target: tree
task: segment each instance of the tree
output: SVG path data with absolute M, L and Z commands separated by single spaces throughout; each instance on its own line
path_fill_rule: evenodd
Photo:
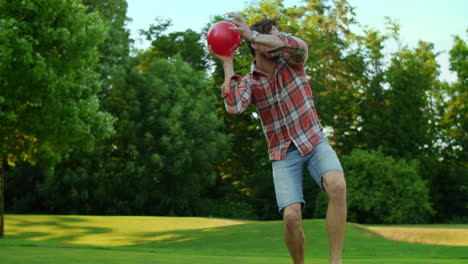
M 214 163 L 226 155 L 227 137 L 219 131 L 223 124 L 214 111 L 214 98 L 211 92 L 210 85 L 204 72 L 195 71 L 186 63 L 177 58 L 173 63 L 162 59 L 155 60 L 148 65 L 148 71 L 143 74 L 145 87 L 140 87 L 140 95 L 143 117 L 142 136 L 140 142 L 141 158 L 147 161 L 148 166 L 155 183 L 155 189 L 159 194 L 161 211 L 165 214 L 193 215 L 196 201 L 199 197 L 203 187 L 214 182 L 215 178 Z
M 141 72 L 138 66 L 140 61 L 137 56 L 129 69 L 125 89 L 113 94 L 113 98 L 120 107 L 116 115 L 120 119 L 116 124 L 117 133 L 105 147 L 106 153 L 101 160 L 93 159 L 93 156 L 69 160 L 63 167 L 64 176 L 60 179 L 54 178 L 44 184 L 44 193 L 49 194 L 48 206 L 57 212 L 74 213 L 113 214 L 184 215 L 196 215 L 205 210 L 199 201 L 203 190 L 214 183 L 215 177 L 214 163 L 223 158 L 229 150 L 227 146 L 227 137 L 221 132 L 222 122 L 214 110 L 214 99 L 211 93 L 211 86 L 204 72 L 196 71 L 179 57 L 174 62 L 163 59 L 156 59 L 148 64 L 145 72 Z M 57 190 L 66 190 L 65 194 L 57 194 Z
M 2 42 L 0 46 L 0 69 L 2 73 L 0 77 L 0 157 L 2 172 L 6 165 L 13 166 L 19 161 L 39 164 L 43 168 L 47 169 L 49 174 L 53 172 L 53 165 L 59 161 L 62 155 L 75 150 L 91 150 L 96 140 L 110 135 L 113 131 L 112 125 L 113 119 L 111 115 L 99 110 L 99 102 L 96 95 L 100 89 L 99 76 L 96 70 L 99 54 L 97 49 L 106 34 L 102 21 L 96 13 L 86 13 L 86 7 L 74 1 L 58 1 L 44 0 L 36 1 L 27 0 L 23 1 L 0 1 L 0 31 Z M 1 194 L 3 204 L 3 190 Z M 4 184 L 3 178 L 0 183 Z
M 433 220 L 438 222 L 445 222 L 466 223 L 468 219 L 467 211 L 468 205 L 465 201 L 468 194 L 468 156 L 466 152 L 468 145 L 468 110 L 466 102 L 468 98 L 467 82 L 468 77 L 467 70 L 468 64 L 466 58 L 468 54 L 468 49 L 465 41 L 458 36 L 454 36 L 454 47 L 449 51 L 450 56 L 451 70 L 457 73 L 458 81 L 451 83 L 439 83 L 438 89 L 431 91 L 429 109 L 431 113 L 430 121 L 433 138 L 431 151 L 427 158 L 421 160 L 423 176 L 430 182 L 431 199 L 437 213 Z
M 99 60 L 99 71 L 101 75 L 102 88 L 99 94 L 104 109 L 113 108 L 107 105 L 106 98 L 111 97 L 112 89 L 118 89 L 125 84 L 128 59 L 131 41 L 129 38 L 129 33 L 125 26 L 128 19 L 126 16 L 127 8 L 126 0 L 84 0 L 83 3 L 88 7 L 87 12 L 97 12 L 100 16 L 107 30 L 105 38 L 99 48 L 100 57 Z
M 156 19 L 157 24 L 152 24 L 148 30 L 141 30 L 140 33 L 144 35 L 146 39 L 152 41 L 152 46 L 147 50 L 143 52 L 141 67 L 145 68 L 148 63 L 157 58 L 171 59 L 178 55 L 185 61 L 191 65 L 196 70 L 208 70 L 207 58 L 207 54 L 203 45 L 201 42 L 201 34 L 189 29 L 185 31 L 181 31 L 164 34 L 171 25 L 171 20 Z
M 446 89 L 446 98 L 450 98 L 446 103 L 446 111 L 441 121 L 441 126 L 445 128 L 447 135 L 450 139 L 449 144 L 452 148 L 453 153 L 450 155 L 460 161 L 466 168 L 468 165 L 468 109 L 467 103 L 468 99 L 468 46 L 464 40 L 458 36 L 454 36 L 454 45 L 450 51 L 450 69 L 457 73 L 458 80 Z
M 381 128 L 384 131 L 392 131 L 383 134 L 381 142 L 385 153 L 398 157 L 414 158 L 421 154 L 428 149 L 431 143 L 431 139 L 429 123 L 429 114 L 427 110 L 428 102 L 428 94 L 437 84 L 438 66 L 435 59 L 436 56 L 433 51 L 433 44 L 420 41 L 417 48 L 413 51 L 405 48 L 398 52 L 391 62 L 391 64 L 386 74 L 390 87 L 388 94 L 388 107 L 384 116 L 384 122 Z
M 116 161 L 116 152 L 114 148 L 122 137 L 120 131 L 122 120 L 122 111 L 129 110 L 123 106 L 122 98 L 126 98 L 129 105 L 133 104 L 131 93 L 127 91 L 127 81 L 128 73 L 135 64 L 129 56 L 131 41 L 125 25 L 128 19 L 126 16 L 127 4 L 125 0 L 86 0 L 82 2 L 87 6 L 87 12 L 97 12 L 107 30 L 104 40 L 99 46 L 99 61 L 97 69 L 100 75 L 101 89 L 98 94 L 99 100 L 103 110 L 110 113 L 117 118 L 114 124 L 117 132 L 112 137 L 97 141 L 93 152 L 74 152 L 55 167 L 61 177 L 47 177 L 39 187 L 38 196 L 44 200 L 51 213 L 90 213 L 99 214 L 106 213 L 110 214 L 119 212 L 128 213 L 128 206 L 121 203 L 113 203 L 105 196 L 106 192 L 120 202 L 121 198 L 115 187 L 119 181 L 110 175 L 106 175 L 116 163 L 123 162 L 123 160 Z M 57 197 L 56 188 L 68 189 L 68 195 Z M 89 201 L 94 198 L 94 202 Z M 116 207 L 121 208 L 116 211 Z
M 137 151 L 142 153 L 151 152 L 147 154 L 146 165 L 153 170 L 147 172 L 146 176 L 153 180 L 152 188 L 156 195 L 152 202 L 158 205 L 157 213 L 163 214 L 195 215 L 203 211 L 201 204 L 197 204 L 198 199 L 205 188 L 213 184 L 215 177 L 214 163 L 225 157 L 229 150 L 228 137 L 222 133 L 223 123 L 214 109 L 215 98 L 211 92 L 211 86 L 204 72 L 208 67 L 206 59 L 207 53 L 201 41 L 202 35 L 189 30 L 181 32 L 164 33 L 171 24 L 168 20 L 156 19 L 157 24 L 153 25 L 146 31 L 140 32 L 153 42 L 151 48 L 141 53 L 138 68 L 142 73 L 141 77 L 135 77 L 130 85 L 138 91 L 142 122 L 140 130 L 146 141 L 136 143 Z M 169 143 L 174 141 L 179 142 L 176 146 Z M 163 166 L 156 170 L 155 166 Z
M 382 124 L 389 121 L 384 119 L 387 106 L 387 96 L 384 87 L 386 83 L 386 72 L 387 68 L 384 61 L 385 57 L 383 53 L 384 43 L 390 37 L 375 30 L 364 30 L 365 36 L 360 38 L 366 58 L 366 68 L 364 82 L 363 96 L 359 104 L 362 120 L 360 137 L 354 146 L 360 146 L 367 149 L 378 149 L 381 143 L 381 134 L 388 132 L 382 130 Z
M 105 214 L 109 215 L 122 214 L 128 215 L 149 213 L 147 205 L 152 199 L 150 190 L 153 185 L 151 178 L 145 177 L 144 172 L 145 164 L 139 158 L 138 141 L 141 136 L 138 132 L 141 126 L 142 113 L 139 95 L 137 87 L 143 87 L 141 75 L 137 68 L 139 58 L 132 58 L 126 64 L 124 84 L 113 87 L 106 92 L 106 96 L 101 99 L 109 111 L 118 119 L 114 124 L 116 133 L 108 139 L 99 141 L 93 152 L 78 152 L 71 155 L 65 161 L 58 164 L 56 168 L 57 174 L 46 178 L 39 186 L 39 196 L 46 205 L 47 213 L 100 214 Z
M 364 42 L 367 61 L 366 80 L 366 88 L 361 104 L 362 118 L 362 136 L 358 145 L 368 149 L 378 150 L 380 146 L 383 152 L 394 157 L 405 157 L 409 159 L 416 159 L 420 162 L 419 173 L 429 184 L 431 202 L 436 212 L 432 217 L 432 221 L 439 222 L 447 222 L 454 218 L 462 221 L 466 205 L 459 202 L 462 197 L 466 196 L 467 184 L 466 169 L 459 161 L 467 160 L 462 158 L 464 152 L 462 147 L 464 110 L 462 87 L 457 83 L 451 84 L 438 81 L 438 66 L 435 60 L 436 54 L 432 44 L 420 41 L 416 49 L 410 49 L 402 44 L 399 40 L 398 25 L 389 20 L 388 25 L 391 30 L 390 34 L 382 34 L 372 30 L 366 31 Z M 400 49 L 392 55 L 391 61 L 388 66 L 382 52 L 385 41 L 392 38 L 398 42 Z M 465 60 L 463 56 L 463 43 L 455 36 L 455 45 L 451 52 L 456 49 L 458 56 L 452 58 L 456 65 L 462 65 Z M 451 105 L 455 107 L 455 111 L 451 111 Z M 459 68 L 452 66 L 452 71 Z
M 365 30 L 365 36 L 360 38 L 366 60 L 366 67 L 363 94 L 360 104 L 362 132 L 356 145 L 364 148 L 376 150 L 380 148 L 384 153 L 396 157 L 417 158 L 425 153 L 431 148 L 436 137 L 435 133 L 435 101 L 430 97 L 440 88 L 437 80 L 438 72 L 438 65 L 435 59 L 436 55 L 433 44 L 421 41 L 418 43 L 418 47 L 412 50 L 402 44 L 399 39 L 399 25 L 387 18 L 387 23 L 390 33 L 382 34 L 374 30 Z M 384 43 L 390 38 L 394 39 L 401 48 L 391 55 L 390 63 L 386 63 L 386 59 L 383 53 Z
M 40 187 L 40 194 L 51 213 L 120 214 L 168 214 L 193 215 L 201 213 L 202 204 L 196 199 L 188 199 L 182 195 L 179 201 L 174 193 L 159 188 L 167 181 L 161 181 L 161 177 L 169 177 L 175 174 L 161 175 L 156 168 L 162 161 L 157 158 L 166 155 L 163 149 L 159 145 L 163 137 L 174 137 L 159 122 L 170 115 L 167 108 L 168 104 L 179 108 L 183 105 L 184 117 L 192 115 L 200 116 L 197 124 L 183 118 L 172 120 L 188 131 L 183 139 L 187 142 L 196 142 L 210 136 L 213 141 L 201 143 L 193 163 L 200 171 L 195 175 L 196 168 L 192 174 L 181 171 L 187 167 L 176 168 L 178 163 L 166 162 L 162 166 L 181 172 L 177 176 L 184 185 L 179 188 L 193 187 L 188 193 L 196 197 L 201 195 L 199 189 L 211 184 L 210 177 L 192 178 L 192 182 L 185 178 L 196 175 L 209 175 L 213 173 L 212 164 L 221 154 L 213 154 L 212 146 L 208 149 L 206 145 L 216 142 L 220 149 L 215 151 L 227 150 L 225 139 L 219 132 L 203 132 L 203 136 L 199 136 L 195 130 L 198 124 L 208 129 L 215 129 L 220 125 L 211 107 L 200 107 L 200 105 L 211 105 L 212 95 L 206 93 L 204 85 L 209 84 L 204 73 L 194 70 L 183 62 L 177 52 L 168 54 L 158 51 L 159 40 L 165 41 L 168 35 L 163 32 L 165 24 L 150 27 L 162 29 L 153 34 L 157 36 L 150 50 L 142 52 L 136 57 L 125 58 L 117 65 L 111 63 L 117 55 L 122 57 L 126 54 L 102 52 L 101 64 L 125 69 L 111 72 L 117 75 L 102 75 L 103 80 L 109 79 L 114 80 L 108 88 L 100 93 L 104 108 L 118 118 L 115 124 L 116 134 L 110 138 L 99 142 L 94 153 L 76 153 L 57 167 L 62 177 L 49 177 Z M 172 74 L 162 78 L 160 74 L 164 65 L 156 72 L 150 70 L 152 64 L 159 60 L 167 62 L 170 68 L 181 67 L 180 74 L 194 78 L 192 84 L 186 79 L 182 82 Z M 162 96 L 160 89 L 168 89 L 166 93 L 179 92 L 192 95 L 185 102 L 173 102 L 174 98 Z M 108 37 L 101 47 L 122 42 L 121 38 L 113 39 Z M 155 115 L 149 115 L 163 104 L 165 110 Z M 178 87 L 156 86 L 156 82 L 169 85 L 179 83 Z M 116 24 L 114 29 L 124 31 L 122 24 Z M 209 157 L 202 161 L 195 162 L 198 157 Z M 199 47 L 201 56 L 205 56 L 205 51 Z M 197 105 L 196 109 L 184 108 Z M 60 195 L 57 190 L 65 190 Z M 123 78 L 124 83 L 116 82 Z M 167 59 L 178 64 L 169 63 Z M 167 54 L 160 57 L 156 54 Z M 168 184 L 167 189 L 173 186 Z M 188 127 L 193 126 L 193 130 Z

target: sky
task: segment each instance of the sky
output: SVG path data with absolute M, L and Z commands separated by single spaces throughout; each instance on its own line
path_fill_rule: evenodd
M 412 48 L 416 47 L 419 40 L 423 40 L 434 43 L 435 51 L 440 53 L 437 58 L 440 66 L 440 80 L 452 82 L 456 81 L 456 74 L 449 71 L 449 52 L 453 44 L 453 36 L 457 35 L 467 41 L 468 17 L 468 0 L 347 0 L 355 8 L 356 18 L 361 25 L 376 29 L 385 32 L 385 15 L 400 24 L 401 29 L 400 33 L 403 44 Z M 169 32 L 174 31 L 183 31 L 190 29 L 199 32 L 209 23 L 214 16 L 242 10 L 255 1 L 233 0 L 228 1 L 222 0 L 127 0 L 128 4 L 127 16 L 132 20 L 127 26 L 135 43 L 136 48 L 144 49 L 150 46 L 150 42 L 140 41 L 141 37 L 137 34 L 139 29 L 147 29 L 154 21 L 156 17 L 171 20 L 173 25 L 169 28 Z M 288 7 L 302 5 L 302 0 L 283 0 L 283 6 Z M 396 50 L 396 43 L 389 43 L 387 53 L 391 52 Z M 359 33 L 358 28 L 354 32 Z

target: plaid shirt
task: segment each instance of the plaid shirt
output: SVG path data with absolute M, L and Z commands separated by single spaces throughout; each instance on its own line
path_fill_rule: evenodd
M 270 160 L 283 160 L 292 141 L 303 156 L 309 153 L 319 141 L 323 130 L 316 112 L 312 96 L 312 92 L 304 68 L 304 63 L 307 58 L 307 44 L 302 40 L 285 33 L 280 33 L 276 35 L 284 42 L 284 46 L 269 51 L 267 56 L 278 56 L 274 76 L 269 75 L 256 68 L 255 60 L 252 64 L 252 71 L 243 77 L 236 75 L 231 78 L 228 90 L 222 90 L 226 110 L 232 114 L 242 113 L 251 104 L 255 105 L 260 116 L 263 129 L 268 144 Z

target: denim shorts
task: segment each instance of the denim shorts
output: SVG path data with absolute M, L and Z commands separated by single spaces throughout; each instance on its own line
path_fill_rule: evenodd
M 335 151 L 331 147 L 326 137 L 323 135 L 317 145 L 307 154 L 303 156 L 292 142 L 287 151 L 286 157 L 282 160 L 277 160 L 272 162 L 273 177 L 276 197 L 280 214 L 284 208 L 292 204 L 300 202 L 304 208 L 305 202 L 303 195 L 303 189 L 302 185 L 304 168 L 307 168 L 311 176 L 323 191 L 322 176 L 329 171 L 339 171 L 343 173 L 343 169 Z

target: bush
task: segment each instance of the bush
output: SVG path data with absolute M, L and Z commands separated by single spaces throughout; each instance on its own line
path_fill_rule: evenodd
M 36 213 L 41 213 L 46 209 L 44 201 L 38 197 L 38 187 L 44 178 L 44 174 L 40 171 L 34 168 L 33 166 L 26 163 L 18 163 L 16 167 L 12 168 L 7 168 L 5 171 L 5 208 L 7 213 L 13 214 Z
M 431 223 L 468 223 L 468 200 L 465 198 L 468 197 L 468 167 L 462 163 L 461 164 L 452 160 L 445 159 L 441 161 L 435 158 L 428 157 L 428 158 L 421 159 L 420 170 L 421 175 L 429 184 L 431 201 L 433 208 L 437 213 L 433 215 Z
M 351 154 L 341 158 L 346 175 L 348 195 L 348 221 L 370 224 L 382 223 L 389 224 L 404 224 L 422 223 L 427 221 L 429 216 L 434 213 L 429 200 L 429 191 L 425 181 L 418 175 L 418 165 L 416 161 L 396 160 L 377 151 L 354 150 Z M 317 199 L 316 212 L 325 212 L 319 208 L 326 206 L 326 199 L 322 196 Z

